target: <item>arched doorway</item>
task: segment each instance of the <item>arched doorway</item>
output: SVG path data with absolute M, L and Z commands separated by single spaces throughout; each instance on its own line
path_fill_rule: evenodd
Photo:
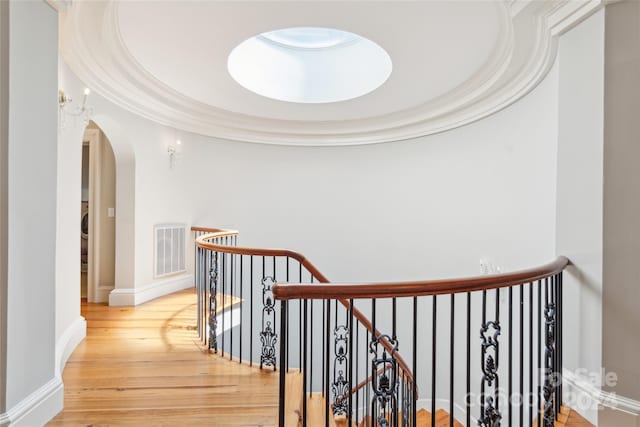
M 115 267 L 114 286 L 108 296 L 109 305 L 134 305 L 135 267 L 135 184 L 136 180 L 135 171 L 135 153 L 127 131 L 118 121 L 107 115 L 98 114 L 91 118 L 107 138 L 113 151 L 115 162 Z
M 116 218 L 116 160 L 110 141 L 100 127 L 91 120 L 84 131 L 82 151 L 81 230 L 81 298 L 89 302 L 107 302 L 110 292 L 115 288 Z

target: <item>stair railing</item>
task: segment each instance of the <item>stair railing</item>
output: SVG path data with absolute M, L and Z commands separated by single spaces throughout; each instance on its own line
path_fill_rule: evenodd
M 289 301 L 301 299 L 330 306 L 333 301 L 347 301 L 350 312 L 356 307 L 371 318 L 371 329 L 384 331 L 360 341 L 357 329 L 349 328 L 345 333 L 349 342 L 347 386 L 349 426 L 352 419 L 366 426 L 416 426 L 418 408 L 430 409 L 431 425 L 436 425 L 437 410 L 447 410 L 450 415 L 447 424 L 468 426 L 533 425 L 552 427 L 560 412 L 562 397 L 562 273 L 569 260 L 560 257 L 543 267 L 506 274 L 447 280 L 368 284 L 293 284 L 277 283 L 273 288 L 274 297 L 281 302 L 281 321 L 286 323 Z M 402 371 L 396 368 L 401 347 L 411 363 L 411 381 L 403 381 Z M 393 345 L 393 350 L 380 348 L 381 337 Z M 418 400 L 416 383 L 425 387 Z M 286 359 L 280 358 L 281 369 L 287 369 Z M 281 384 L 281 402 L 287 391 Z
M 270 370 L 279 368 L 280 386 L 279 425 L 331 425 L 338 420 L 366 426 L 416 426 L 419 409 L 429 409 L 431 421 L 434 426 L 438 410 L 446 409 L 450 415 L 448 424 L 454 427 L 459 420 L 467 426 L 532 425 L 551 427 L 560 410 L 562 391 L 560 376 L 562 364 L 562 272 L 568 262 L 564 257 L 539 268 L 508 274 L 449 280 L 375 284 L 332 284 L 302 255 L 290 250 L 237 247 L 238 231 L 194 227 L 199 335 L 211 352 Z M 286 412 L 287 375 L 297 373 L 302 377 L 300 408 L 290 413 Z M 307 404 L 321 398 L 323 415 L 317 413 Z
M 355 341 L 356 352 L 360 352 L 361 345 L 375 335 L 378 351 L 390 358 L 387 362 L 379 362 L 380 378 L 384 382 L 384 371 L 394 367 L 403 385 L 403 401 L 409 403 L 415 401 L 409 395 L 415 392 L 411 370 L 397 351 L 390 337 L 375 331 L 367 317 L 345 299 L 335 299 L 330 302 L 301 299 L 289 301 L 287 305 L 291 314 L 282 322 L 281 305 L 277 304 L 272 292 L 274 284 L 292 282 L 329 283 L 328 279 L 309 261 L 301 254 L 283 249 L 250 248 L 237 246 L 238 231 L 193 226 L 195 242 L 195 277 L 198 299 L 198 334 L 210 351 L 251 365 L 259 363 L 260 368 L 276 369 L 279 360 L 286 360 L 285 368 L 280 371 L 282 387 L 287 372 L 302 372 L 303 396 L 318 394 L 324 401 L 324 418 L 345 416 L 352 417 L 352 407 L 364 402 L 362 393 L 355 394 L 349 393 L 350 370 L 362 368 L 349 365 Z M 305 426 L 308 412 L 307 400 L 301 398 L 300 416 Z

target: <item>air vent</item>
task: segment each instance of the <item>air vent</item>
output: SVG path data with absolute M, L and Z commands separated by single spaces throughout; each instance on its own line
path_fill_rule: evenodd
M 159 224 L 154 227 L 155 245 L 154 257 L 155 273 L 156 278 L 183 272 L 186 271 L 185 255 L 186 245 L 185 238 L 186 228 L 186 224 Z

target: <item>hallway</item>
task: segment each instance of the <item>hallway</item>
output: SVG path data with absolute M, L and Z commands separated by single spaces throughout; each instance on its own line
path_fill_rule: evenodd
M 195 291 L 190 289 L 134 307 L 110 307 L 100 304 L 82 304 L 82 315 L 87 319 L 87 337 L 71 356 L 63 373 L 65 388 L 64 410 L 47 425 L 54 426 L 70 425 L 97 426 L 176 426 L 180 425 L 253 426 L 274 424 L 277 411 L 277 376 L 270 370 L 262 371 L 208 354 L 199 341 L 195 330 L 196 308 Z

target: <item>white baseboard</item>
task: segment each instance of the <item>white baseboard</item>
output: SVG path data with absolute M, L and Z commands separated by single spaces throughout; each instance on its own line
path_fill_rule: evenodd
M 591 423 L 595 425 L 599 425 L 599 413 L 604 407 L 608 410 L 619 411 L 631 416 L 640 417 L 640 401 L 638 401 L 621 396 L 616 393 L 604 391 L 592 383 L 589 379 L 568 370 L 563 369 L 564 400 L 568 406 L 579 413 Z M 567 394 L 572 392 L 572 396 Z
M 56 343 L 55 360 L 55 377 L 6 412 L 0 415 L 0 426 L 23 426 L 28 427 L 44 425 L 63 409 L 64 391 L 61 374 L 70 355 L 77 346 L 86 336 L 86 320 L 80 315 L 62 334 Z
M 123 289 L 115 288 L 109 295 L 109 306 L 135 306 L 162 296 L 170 294 L 193 286 L 194 282 L 193 275 L 189 275 L 178 276 L 163 280 L 156 281 L 152 283 L 140 287 Z
M 114 286 L 112 285 L 99 285 L 96 290 L 95 293 L 95 301 L 91 301 L 93 302 L 100 303 L 104 303 L 109 301 L 109 295 L 112 290 L 113 292 Z
M 85 317 L 79 316 L 63 333 L 56 343 L 56 360 L 55 364 L 56 372 L 56 376 L 60 377 L 68 359 L 77 346 L 86 336 L 86 329 L 87 327 Z
M 0 426 L 31 427 L 44 425 L 63 409 L 64 393 L 63 385 L 60 376 L 55 377 L 6 412 L 0 415 Z

